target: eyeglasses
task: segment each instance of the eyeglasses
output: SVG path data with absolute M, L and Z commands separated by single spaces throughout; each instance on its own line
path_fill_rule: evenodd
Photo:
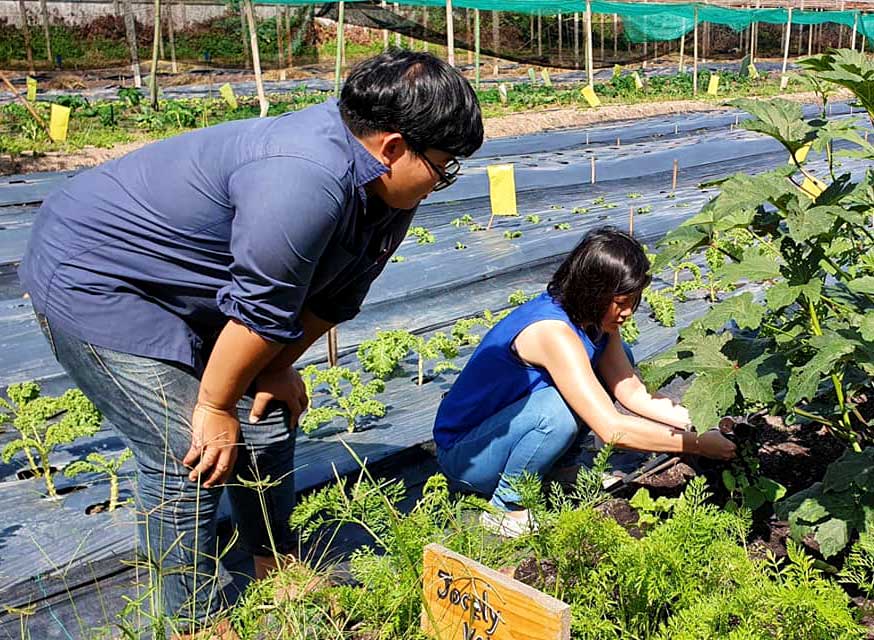
M 461 165 L 455 158 L 448 161 L 442 170 L 437 166 L 422 152 L 421 156 L 439 178 L 432 191 L 436 192 L 444 189 L 455 183 L 461 170 Z

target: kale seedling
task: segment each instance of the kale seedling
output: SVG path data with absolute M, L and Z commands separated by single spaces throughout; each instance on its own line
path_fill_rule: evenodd
M 463 226 L 469 226 L 474 223 L 474 218 L 468 214 L 464 214 L 463 216 L 453 219 L 450 224 L 455 227 L 459 228 Z
M 562 230 L 562 231 L 571 229 L 571 225 L 568 223 L 558 223 L 554 225 L 554 229 L 558 230 Z
M 424 383 L 424 377 L 425 361 L 444 358 L 434 365 L 434 374 L 449 370 L 457 370 L 458 368 L 452 361 L 458 354 L 459 345 L 457 341 L 441 332 L 437 332 L 429 340 L 416 335 L 412 350 L 418 355 L 418 369 L 417 384 L 421 387 Z
M 581 215 L 589 212 L 589 208 L 585 207 L 574 207 L 572 211 L 573 214 Z
M 657 290 L 647 286 L 643 293 L 643 298 L 651 308 L 653 315 L 657 322 L 666 327 L 671 327 L 675 326 L 675 306 L 672 298 L 661 290 Z
M 108 457 L 96 452 L 92 452 L 87 455 L 85 460 L 78 460 L 65 468 L 64 473 L 69 479 L 83 473 L 105 474 L 109 478 L 110 486 L 109 503 L 107 511 L 112 512 L 119 506 L 119 471 L 123 464 L 133 456 L 132 451 L 126 448 L 116 457 Z
M 601 206 L 605 204 L 606 204 L 606 199 L 604 196 L 600 196 L 595 199 L 591 203 L 595 206 Z
M 381 379 L 386 379 L 391 376 L 413 347 L 417 337 L 406 331 L 402 329 L 398 330 L 377 331 L 375 338 L 362 342 L 359 346 L 357 353 L 358 360 L 364 370 Z
M 628 344 L 634 344 L 639 339 L 640 331 L 635 319 L 632 314 L 620 327 L 620 335 L 623 341 Z
M 463 250 L 467 248 L 468 248 L 468 246 L 462 242 L 458 241 L 455 246 L 455 250 Z
M 390 262 L 395 263 L 400 263 L 405 261 L 406 259 L 404 256 L 400 255 L 395 255 L 390 258 Z
M 540 216 L 536 214 L 530 214 L 526 216 L 525 220 L 530 223 L 535 224 L 539 224 L 541 220 Z
M 2 451 L 2 459 L 6 464 L 19 452 L 23 453 L 34 476 L 43 477 L 49 497 L 57 497 L 49 455 L 59 445 L 68 444 L 81 437 L 92 436 L 99 430 L 101 415 L 94 405 L 77 389 L 68 390 L 60 397 L 40 396 L 41 388 L 35 381 L 10 385 L 7 389 L 8 400 L 0 398 L 0 424 L 10 422 L 21 436 L 6 444 Z
M 648 214 L 652 212 L 652 207 L 651 205 L 647 205 L 645 206 L 639 207 L 636 209 L 636 213 L 640 215 Z
M 508 304 L 515 306 L 519 306 L 537 297 L 537 294 L 528 295 L 524 293 L 523 289 L 517 289 L 512 292 L 508 297 Z
M 419 226 L 415 227 L 411 227 L 408 232 L 407 236 L 416 238 L 417 244 L 432 244 L 436 241 L 434 235 L 424 227 Z
M 524 234 L 520 231 L 516 231 L 508 230 L 504 232 L 504 237 L 507 239 L 515 239 L 520 237 Z
M 642 197 L 642 194 L 638 192 L 632 192 L 627 194 L 627 198 L 632 199 L 637 199 Z
M 318 369 L 311 364 L 300 373 L 306 384 L 309 395 L 321 385 L 326 385 L 333 403 L 309 409 L 301 420 L 300 425 L 304 433 L 310 433 L 320 426 L 331 422 L 338 417 L 346 421 L 348 433 L 354 432 L 359 419 L 370 417 L 384 417 L 386 409 L 385 405 L 374 398 L 378 394 L 384 391 L 385 386 L 383 381 L 379 379 L 372 380 L 366 384 L 362 383 L 360 372 L 350 370 L 344 367 L 332 367 L 328 369 Z

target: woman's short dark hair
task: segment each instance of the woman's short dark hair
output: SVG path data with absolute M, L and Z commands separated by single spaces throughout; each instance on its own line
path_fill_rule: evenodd
M 547 288 L 548 292 L 562 307 L 575 324 L 586 329 L 599 327 L 615 296 L 638 295 L 652 282 L 649 273 L 650 264 L 640 243 L 632 237 L 612 227 L 603 227 L 588 232 L 555 272 Z
M 359 137 L 380 132 L 394 132 L 401 133 L 413 151 L 420 154 L 429 149 L 440 150 L 457 157 L 468 157 L 482 145 L 483 131 L 481 111 L 476 94 L 466 79 L 447 63 L 428 53 L 399 50 L 391 50 L 357 64 L 350 73 L 343 87 L 340 98 L 340 111 L 344 121 L 354 135 Z

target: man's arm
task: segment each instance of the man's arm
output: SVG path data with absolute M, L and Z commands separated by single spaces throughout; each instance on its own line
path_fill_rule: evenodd
M 294 364 L 306 351 L 315 342 L 330 329 L 335 325 L 333 323 L 323 320 L 312 313 L 309 309 L 305 308 L 300 315 L 300 324 L 303 332 L 300 338 L 293 342 L 284 346 L 280 352 L 262 369 L 261 373 L 271 373 L 286 369 Z

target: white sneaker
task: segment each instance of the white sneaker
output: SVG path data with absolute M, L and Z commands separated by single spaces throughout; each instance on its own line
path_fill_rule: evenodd
M 480 517 L 480 523 L 485 529 L 502 537 L 509 538 L 516 538 L 536 532 L 539 527 L 537 522 L 529 515 L 525 520 L 515 518 L 502 514 L 495 514 L 488 512 L 483 512 Z

